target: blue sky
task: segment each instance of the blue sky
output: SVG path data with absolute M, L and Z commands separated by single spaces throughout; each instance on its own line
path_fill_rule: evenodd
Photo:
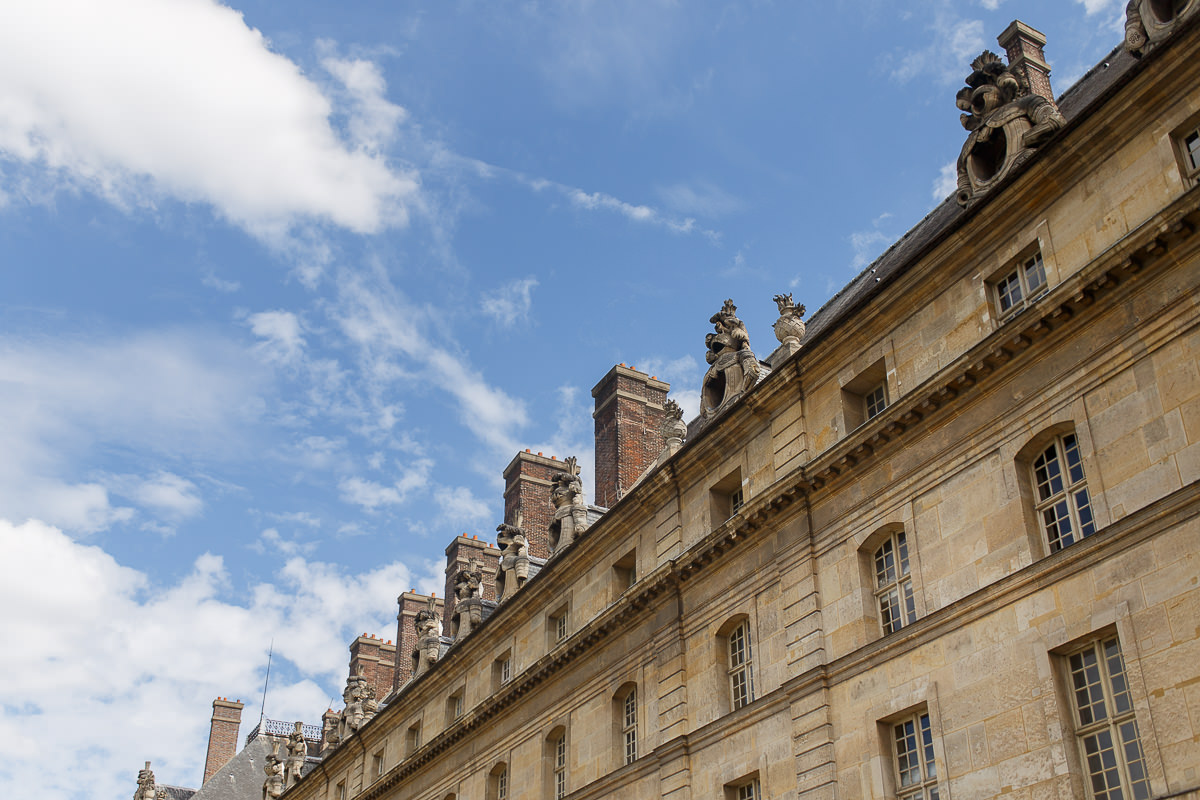
M 441 589 L 443 547 L 456 532 L 490 536 L 502 513 L 500 471 L 520 448 L 580 458 L 590 495 L 592 456 L 591 386 L 618 361 L 667 379 L 685 410 L 696 411 L 707 319 L 731 296 L 760 356 L 773 350 L 774 293 L 790 292 L 812 312 L 953 190 L 953 163 L 964 139 L 953 97 L 972 61 L 1016 17 L 1045 32 L 1055 91 L 1062 92 L 1120 41 L 1124 4 L 1117 0 L 773 3 L 575 2 L 291 3 L 113 0 L 107 3 L 4 0 L 0 39 L 0 420 L 1 751 L 0 795 L 39 785 L 42 797 L 109 797 L 132 791 L 140 762 L 150 758 L 161 783 L 198 785 L 212 697 L 247 700 L 245 734 L 256 719 L 267 649 L 274 638 L 276 657 L 266 715 L 314 722 L 344 681 L 348 641 L 365 630 L 393 638 L 396 594 Z

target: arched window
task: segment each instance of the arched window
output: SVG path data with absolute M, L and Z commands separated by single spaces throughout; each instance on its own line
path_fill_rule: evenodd
M 1031 465 L 1035 512 L 1052 554 L 1092 534 L 1096 529 L 1077 438 L 1074 432 L 1057 435 L 1034 458 Z
M 740 709 L 754 700 L 752 643 L 748 618 L 743 618 L 728 634 L 726 638 L 728 660 L 727 664 L 731 696 L 732 710 Z
M 545 741 L 545 747 L 544 758 L 546 766 L 546 777 L 548 788 L 546 795 L 556 800 L 560 800 L 566 796 L 567 792 L 568 764 L 568 753 L 567 732 L 565 727 L 560 725 L 551 730 Z
M 614 696 L 613 701 L 615 744 L 615 749 L 618 754 L 617 763 L 621 765 L 631 764 L 638 759 L 638 696 L 636 684 L 631 682 L 622 686 Z
M 493 767 L 489 774 L 487 795 L 489 800 L 508 800 L 508 778 L 507 765 L 502 762 Z
M 910 569 L 908 543 L 903 529 L 892 532 L 873 552 L 872 559 L 874 575 L 874 592 L 883 634 L 887 635 L 915 621 L 916 613 Z

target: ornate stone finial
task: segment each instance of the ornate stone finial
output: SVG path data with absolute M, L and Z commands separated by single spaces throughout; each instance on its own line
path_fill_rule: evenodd
M 500 602 L 504 602 L 515 594 L 529 578 L 529 563 L 528 540 L 521 526 L 522 516 L 518 511 L 515 525 L 503 523 L 497 527 L 497 543 L 501 551 L 496 577 L 497 594 Z
M 760 366 L 750 347 L 747 330 L 736 314 L 736 308 L 731 299 L 726 299 L 720 312 L 709 318 L 715 330 L 706 335 L 706 361 L 710 365 L 702 383 L 701 416 L 706 422 L 739 397 L 745 391 L 754 385 L 760 372 Z
M 672 455 L 679 450 L 687 434 L 687 425 L 683 420 L 683 410 L 674 399 L 668 398 L 664 405 L 664 418 L 661 428 L 661 432 L 664 438 L 668 455 Z
M 134 800 L 155 800 L 157 787 L 156 786 L 154 774 L 150 767 L 151 761 L 146 761 L 143 769 L 139 770 L 137 781 L 137 788 L 134 795 Z
M 263 769 L 267 776 L 264 782 L 262 794 L 263 800 L 276 800 L 283 795 L 285 787 L 284 768 L 278 753 L 278 743 L 266 756 Z
M 958 184 L 956 199 L 961 206 L 968 206 L 978 201 L 1020 164 L 1031 158 L 1037 147 L 1066 123 L 1053 100 L 1031 91 L 1028 83 L 1012 71 L 997 54 L 985 51 L 971 63 L 972 71 L 965 81 L 967 85 L 956 94 L 956 106 L 966 113 L 960 115 L 960 121 L 969 134 L 957 162 Z M 1029 36 L 1037 32 L 1023 25 L 1010 35 L 1036 44 L 1038 40 Z M 1022 56 L 1027 61 L 1033 61 L 1033 56 Z M 1023 41 L 1012 44 L 1014 51 Z M 1048 79 L 1044 90 L 1049 91 Z
M 436 610 L 436 598 L 430 597 L 427 603 L 427 607 L 417 612 L 414 622 L 417 639 L 417 645 L 412 654 L 414 665 L 413 674 L 414 678 L 428 670 L 437 660 L 440 654 L 440 618 Z
M 565 460 L 566 469 L 555 473 L 551 477 L 552 487 L 549 501 L 555 510 L 554 519 L 549 528 L 551 554 L 552 558 L 571 544 L 577 536 L 583 533 L 588 527 L 583 485 L 580 477 L 576 458 L 572 456 Z
M 286 787 L 291 787 L 301 778 L 307 754 L 307 743 L 303 734 L 303 722 L 296 721 L 292 732 L 288 735 L 287 750 L 287 756 L 284 769 L 284 781 Z
M 774 324 L 773 329 L 781 345 L 785 349 L 788 356 L 796 352 L 800 347 L 800 340 L 805 335 L 806 326 L 802 319 L 806 309 L 803 304 L 796 306 L 792 299 L 792 293 L 775 295 L 773 299 L 776 303 L 780 315 Z

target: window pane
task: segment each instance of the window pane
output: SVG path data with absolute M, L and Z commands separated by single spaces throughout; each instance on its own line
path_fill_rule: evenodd
M 1001 312 L 1007 311 L 1014 307 L 1022 299 L 1019 277 L 1017 272 L 1014 272 L 997 282 L 997 292 Z
M 1200 132 L 1194 132 L 1185 137 L 1185 146 L 1191 170 L 1195 170 L 1200 169 Z
M 1046 281 L 1043 261 L 1040 252 L 1024 263 L 1026 281 L 1030 294 L 1034 293 L 1040 288 L 1045 285 Z
M 877 588 L 881 588 L 895 582 L 896 578 L 894 553 L 892 540 L 888 539 L 875 553 L 875 561 Z

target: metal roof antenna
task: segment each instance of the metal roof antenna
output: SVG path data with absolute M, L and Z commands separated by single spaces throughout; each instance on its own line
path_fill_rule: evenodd
M 273 652 L 273 636 L 269 646 L 268 660 L 264 682 L 264 687 L 262 695 L 262 702 L 260 710 L 260 718 L 259 722 L 260 730 L 265 716 L 265 704 L 269 680 L 270 671 Z

